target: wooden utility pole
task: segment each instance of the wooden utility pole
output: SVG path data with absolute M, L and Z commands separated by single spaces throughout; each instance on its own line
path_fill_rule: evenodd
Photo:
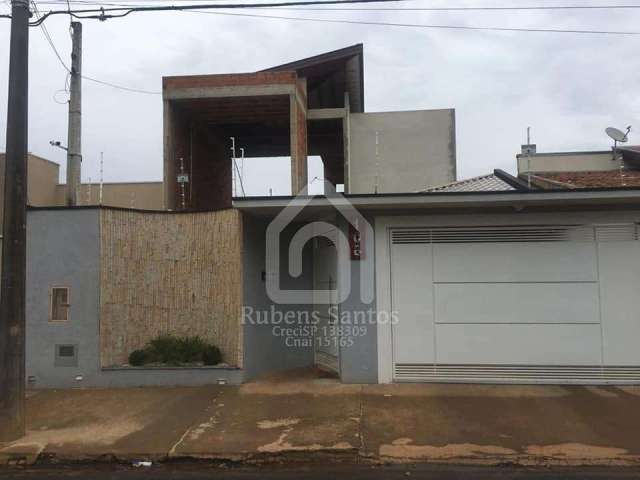
M 82 41 L 82 24 L 79 22 L 71 22 L 72 36 L 72 47 L 70 81 L 70 94 L 68 116 L 67 170 L 67 181 L 66 202 L 68 206 L 76 206 L 78 201 L 77 195 L 81 181 L 81 164 L 82 160 L 81 147 L 81 89 Z
M 13 441 L 25 435 L 25 312 L 26 236 L 28 98 L 28 38 L 29 0 L 12 0 L 6 141 L 2 254 L 2 270 L 0 292 L 0 442 Z

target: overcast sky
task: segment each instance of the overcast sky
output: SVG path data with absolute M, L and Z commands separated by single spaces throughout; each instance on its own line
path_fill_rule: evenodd
M 135 14 L 105 22 L 84 20 L 83 74 L 130 87 L 160 92 L 162 75 L 204 74 L 253 71 L 358 43 L 364 43 L 366 111 L 456 108 L 458 177 L 463 178 L 489 172 L 496 167 L 514 172 L 516 155 L 526 138 L 526 126 L 532 126 L 532 136 L 540 151 L 606 149 L 611 146 L 604 127 L 635 125 L 630 141 L 640 144 L 640 36 L 621 36 L 463 31 L 320 23 L 175 12 Z M 105 181 L 162 180 L 162 96 L 131 93 L 83 81 L 83 180 L 98 178 L 100 151 L 105 153 Z M 484 26 L 616 30 L 640 30 L 640 9 L 608 11 L 408 12 L 328 11 L 280 12 L 279 15 L 356 20 Z M 65 72 L 39 29 L 30 29 L 29 151 L 60 163 L 64 172 L 65 153 L 48 145 L 54 138 L 66 143 L 67 119 Z M 0 148 L 4 151 L 6 123 L 9 21 L 0 19 Z M 258 171 L 255 161 L 246 167 L 248 188 L 254 193 L 260 184 L 279 190 L 290 183 L 282 161 Z M 61 15 L 48 19 L 46 25 L 65 62 L 70 58 L 69 19 Z M 405 7 L 434 6 L 510 6 L 526 4 L 516 0 L 437 1 L 413 0 L 394 5 Z M 526 5 L 622 4 L 626 1 L 527 0 Z M 258 10 L 247 13 L 266 15 L 279 12 Z M 8 13 L 7 4 L 0 0 L 0 13 Z M 63 8 L 42 3 L 39 9 Z

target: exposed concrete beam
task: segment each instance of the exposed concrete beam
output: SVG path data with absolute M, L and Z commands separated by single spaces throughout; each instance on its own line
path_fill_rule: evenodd
M 296 94 L 296 86 L 292 84 L 274 84 L 270 85 L 254 85 L 232 86 L 203 87 L 189 88 L 168 88 L 163 91 L 163 99 L 168 100 L 192 99 L 203 98 L 228 97 L 262 96 L 271 95 L 289 95 Z
M 346 108 L 324 108 L 322 109 L 309 109 L 307 113 L 307 120 L 321 120 L 340 119 L 345 118 L 346 114 Z

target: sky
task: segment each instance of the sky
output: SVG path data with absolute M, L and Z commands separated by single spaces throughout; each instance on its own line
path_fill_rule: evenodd
M 619 36 L 454 30 L 308 22 L 187 12 L 138 13 L 104 22 L 86 19 L 83 23 L 83 73 L 99 80 L 160 93 L 162 76 L 225 73 L 254 71 L 359 43 L 364 43 L 365 87 L 365 109 L 371 112 L 425 109 L 455 108 L 458 179 L 491 172 L 495 167 L 515 172 L 515 157 L 525 139 L 528 125 L 539 151 L 608 150 L 612 143 L 603 131 L 608 126 L 635 126 L 630 136 L 631 143 L 640 143 L 640 36 Z M 162 179 L 162 95 L 133 93 L 85 81 L 83 85 L 83 181 L 99 179 L 99 157 L 104 152 L 104 181 L 157 181 Z M 463 11 L 445 12 L 386 11 L 275 11 L 261 9 L 245 13 L 367 21 L 450 25 L 640 31 L 640 10 Z M 59 140 L 66 145 L 67 115 L 66 73 L 39 28 L 30 28 L 29 151 L 61 164 L 61 175 L 64 179 L 65 152 L 50 146 L 49 140 Z M 245 163 L 245 188 L 250 194 L 281 193 L 289 184 L 286 158 L 270 162 L 250 160 Z M 6 124 L 7 86 L 10 21 L 0 20 L 0 151 L 4 151 Z M 450 6 L 524 6 L 524 1 L 508 0 L 442 1 L 412 0 L 383 6 L 394 8 Z M 69 63 L 71 45 L 68 16 L 60 15 L 48 18 L 45 24 L 62 58 Z M 629 0 L 527 0 L 526 5 L 607 5 L 640 4 Z M 38 3 L 40 11 L 65 7 L 56 0 Z M 310 178 L 321 175 L 318 158 L 310 160 Z M 6 0 L 0 0 L 0 14 L 10 12 Z

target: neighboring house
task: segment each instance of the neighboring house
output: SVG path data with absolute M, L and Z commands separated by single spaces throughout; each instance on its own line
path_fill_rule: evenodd
M 519 178 L 530 184 L 532 188 L 547 189 L 619 188 L 640 187 L 640 147 L 635 146 L 618 147 L 616 151 L 558 152 L 548 153 L 522 153 L 517 155 L 517 163 Z
M 163 182 L 106 182 L 102 184 L 102 199 L 100 198 L 101 186 L 98 182 L 89 184 L 85 183 L 81 184 L 78 193 L 78 205 L 103 205 L 108 206 L 134 208 L 149 210 L 164 210 L 163 199 Z M 28 153 L 28 173 L 27 204 L 32 207 L 64 206 L 66 184 L 59 184 L 59 164 L 33 154 Z M 3 196 L 5 154 L 0 152 L 0 194 Z M 2 214 L 2 202 L 0 202 L 0 219 Z
M 599 188 L 583 190 L 530 188 L 528 178 L 502 172 L 455 183 L 455 130 L 453 110 L 365 114 L 362 46 L 355 46 L 257 73 L 164 78 L 165 203 L 171 211 L 155 212 L 99 207 L 31 209 L 28 220 L 27 374 L 35 387 L 147 385 L 191 385 L 218 382 L 240 383 L 272 371 L 315 365 L 334 372 L 345 383 L 422 382 L 640 383 L 640 298 L 636 293 L 640 278 L 640 189 Z M 127 355 L 160 333 L 200 335 L 221 346 L 224 365 L 195 368 L 133 368 L 126 365 Z M 292 193 L 304 192 L 298 197 L 232 197 L 231 138 L 251 156 L 290 156 Z M 345 195 L 306 196 L 306 155 L 321 155 L 328 180 L 344 185 Z M 535 155 L 526 160 L 533 171 Z

